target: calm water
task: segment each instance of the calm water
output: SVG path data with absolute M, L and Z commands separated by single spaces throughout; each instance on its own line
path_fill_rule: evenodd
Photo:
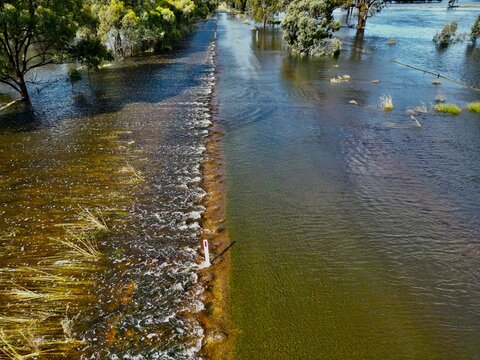
M 480 50 L 473 50 L 463 43 L 438 52 L 431 38 L 446 20 L 459 20 L 460 32 L 471 27 L 479 9 L 422 9 L 391 7 L 369 21 L 364 39 L 356 38 L 350 30 L 339 32 L 345 48 L 339 59 L 303 60 L 292 58 L 283 50 L 280 31 L 255 32 L 237 19 L 221 14 L 218 25 L 217 92 L 217 117 L 227 127 L 224 140 L 228 177 L 228 220 L 231 238 L 237 243 L 233 251 L 232 288 L 232 311 L 239 332 L 235 352 L 237 359 L 377 359 L 394 358 L 443 359 L 480 359 L 480 165 L 478 158 L 480 143 L 480 117 L 464 111 L 460 116 L 452 117 L 430 112 L 416 117 L 423 126 L 418 128 L 406 112 L 407 108 L 425 103 L 428 107 L 440 96 L 461 105 L 479 98 L 479 94 L 444 81 L 437 88 L 431 84 L 433 77 L 390 63 L 391 59 L 438 71 L 473 85 L 480 86 Z M 392 94 L 395 108 L 390 114 L 379 109 L 379 96 Z M 349 74 L 352 80 L 341 84 L 330 84 L 330 77 Z M 397 39 L 397 46 L 387 45 L 389 38 Z M 356 100 L 360 106 L 349 105 L 349 100 Z
M 203 286 L 199 283 L 196 272 L 199 246 L 200 218 L 204 209 L 200 204 L 205 192 L 201 187 L 204 144 L 210 122 L 210 99 L 214 78 L 214 37 L 216 18 L 201 26 L 172 56 L 153 56 L 127 61 L 120 66 L 103 69 L 84 82 L 71 87 L 67 81 L 65 67 L 55 67 L 38 74 L 40 79 L 59 80 L 33 91 L 37 120 L 28 122 L 20 109 L 1 115 L 0 140 L 0 351 L 9 358 L 15 358 L 10 348 L 22 355 L 47 359 L 65 358 L 120 359 L 196 359 L 201 346 L 203 331 L 198 321 L 198 314 L 203 308 Z M 80 251 L 71 243 L 80 244 Z

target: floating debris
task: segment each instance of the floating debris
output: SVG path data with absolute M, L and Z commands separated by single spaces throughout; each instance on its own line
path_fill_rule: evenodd
M 350 75 L 340 75 L 330 79 L 330 83 L 340 83 L 349 82 L 350 78 Z

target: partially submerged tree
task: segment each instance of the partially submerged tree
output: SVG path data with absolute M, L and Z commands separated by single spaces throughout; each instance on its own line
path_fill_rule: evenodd
M 368 18 L 381 11 L 385 6 L 385 0 L 347 0 L 346 5 L 343 3 L 343 7 L 356 9 L 357 13 L 357 23 L 356 27 L 358 31 L 364 31 L 366 26 L 367 20 Z
M 281 5 L 279 0 L 249 0 L 247 5 L 251 13 L 254 20 L 262 23 L 264 28 L 266 28 L 267 23 L 273 20 L 274 16 L 280 11 Z
M 65 58 L 74 48 L 73 44 L 79 29 L 87 20 L 88 16 L 84 11 L 82 0 L 64 0 L 60 1 L 48 0 L 8 0 L 2 2 L 0 6 L 0 82 L 6 84 L 19 92 L 23 99 L 29 102 L 29 96 L 26 78 L 27 74 L 33 70 Z M 85 54 L 85 56 L 100 56 L 97 54 Z
M 301 55 L 310 55 L 314 56 L 323 55 L 332 55 L 336 53 L 340 50 L 340 42 L 336 39 L 331 40 L 333 32 L 339 30 L 340 26 L 339 22 L 333 18 L 333 12 L 337 6 L 336 1 L 326 0 L 294 0 L 288 7 L 284 18 L 281 25 L 284 30 L 284 38 L 287 44 L 294 53 Z
M 456 23 L 455 21 L 450 23 L 445 24 L 442 30 L 437 32 L 434 37 L 433 40 L 438 46 L 442 46 L 443 47 L 447 46 L 452 42 L 454 41 L 456 32 L 458 27 L 457 21 Z

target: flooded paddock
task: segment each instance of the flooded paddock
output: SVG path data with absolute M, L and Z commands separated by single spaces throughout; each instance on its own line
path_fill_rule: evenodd
M 227 159 L 229 236 L 236 244 L 232 252 L 232 311 L 238 330 L 235 352 L 237 359 L 374 359 L 411 358 L 434 359 L 475 359 L 480 352 L 480 262 L 480 192 L 478 152 L 480 143 L 480 116 L 465 109 L 467 103 L 479 99 L 480 94 L 444 80 L 437 87 L 431 83 L 436 77 L 389 62 L 394 60 L 435 71 L 476 87 L 480 85 L 480 50 L 464 42 L 454 44 L 446 49 L 437 49 L 431 38 L 447 21 L 458 20 L 460 32 L 470 30 L 479 9 L 461 8 L 450 10 L 442 3 L 437 8 L 391 5 L 368 21 L 365 36 L 355 36 L 355 30 L 343 29 L 338 33 L 344 48 L 338 59 L 300 59 L 290 56 L 282 44 L 281 30 L 254 31 L 237 18 L 221 15 L 218 26 L 217 91 L 218 120 L 227 128 L 223 143 Z M 464 110 L 457 117 L 431 111 L 437 97 L 461 106 Z M 388 95 L 393 99 L 393 111 L 386 112 L 380 106 L 380 97 Z M 345 75 L 348 81 L 336 83 L 330 79 Z M 424 103 L 427 111 L 410 112 Z M 388 45 L 392 38 L 397 45 Z

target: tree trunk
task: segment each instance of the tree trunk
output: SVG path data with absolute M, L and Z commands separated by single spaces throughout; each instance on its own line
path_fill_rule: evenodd
M 24 101 L 29 104 L 30 104 L 30 98 L 29 94 L 24 77 L 24 76 L 20 74 L 18 75 L 19 79 L 19 82 L 20 94 L 23 100 Z
M 367 13 L 363 11 L 359 10 L 358 17 L 357 27 L 357 31 L 363 32 L 365 30 L 367 19 Z

